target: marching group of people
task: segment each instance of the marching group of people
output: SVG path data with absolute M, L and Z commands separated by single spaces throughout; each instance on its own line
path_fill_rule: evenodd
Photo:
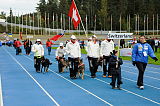
M 89 65 L 89 69 L 91 74 L 91 78 L 95 78 L 96 76 L 96 72 L 98 71 L 98 67 L 101 62 L 103 69 L 103 76 L 101 77 L 107 77 L 112 78 L 112 82 L 110 84 L 114 90 L 116 87 L 116 79 L 117 81 L 117 88 L 120 89 L 120 85 L 122 84 L 121 71 L 121 66 L 123 63 L 122 59 L 118 57 L 119 53 L 114 48 L 114 44 L 113 40 L 106 38 L 103 42 L 102 40 L 101 45 L 100 45 L 95 34 L 93 36 L 89 38 L 85 48 L 87 52 L 87 56 Z M 143 80 L 144 73 L 148 62 L 148 56 L 149 56 L 156 61 L 158 61 L 150 44 L 147 43 L 146 40 L 145 36 L 140 36 L 139 39 L 138 43 L 134 44 L 134 46 L 132 52 L 132 64 L 137 67 L 137 68 L 139 72 L 137 83 L 137 85 L 140 89 L 144 89 Z M 78 63 L 81 58 L 81 50 L 80 45 L 77 39 L 73 34 L 70 39 L 70 42 L 69 40 L 65 46 L 62 42 L 60 44 L 55 53 L 56 58 L 58 61 L 58 63 L 61 59 L 65 58 L 66 54 L 68 57 L 69 64 L 70 78 L 72 79 L 76 79 L 76 77 L 78 69 Z M 36 72 L 40 72 L 40 62 L 41 60 L 44 56 L 44 49 L 42 43 L 40 39 L 37 39 L 36 43 L 32 45 L 32 41 L 26 40 L 24 44 L 25 44 L 26 54 L 29 55 L 31 51 L 34 52 L 34 65 L 36 69 Z M 49 39 L 46 43 L 46 47 L 48 48 L 48 55 L 50 55 L 51 51 L 51 47 L 53 44 Z M 20 46 L 22 45 L 18 39 L 15 41 L 16 51 L 16 55 L 18 55 L 18 51 Z M 62 65 L 58 64 L 59 72 L 62 72 Z

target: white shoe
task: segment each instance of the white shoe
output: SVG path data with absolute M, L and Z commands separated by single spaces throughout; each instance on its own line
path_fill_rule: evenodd
M 143 89 L 144 89 L 144 86 L 141 86 L 138 88 Z

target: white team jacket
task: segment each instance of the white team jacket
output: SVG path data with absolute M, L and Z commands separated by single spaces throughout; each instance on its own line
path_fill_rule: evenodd
M 57 58 L 57 56 L 62 57 L 65 55 L 66 55 L 67 51 L 66 53 L 66 48 L 64 46 L 62 50 L 59 46 L 56 50 L 55 54 L 56 56 Z
M 95 42 L 92 41 L 88 42 L 86 49 L 87 50 L 87 54 L 89 57 L 98 58 L 103 55 L 102 54 L 102 53 L 98 42 L 94 44 L 94 43 Z
M 102 55 L 106 56 L 110 56 L 110 51 L 111 53 L 114 49 L 114 42 L 113 41 L 107 42 L 109 41 L 105 40 L 103 42 L 102 40 L 101 47 Z
M 41 44 L 37 45 L 39 44 L 34 44 L 32 47 L 31 51 L 34 52 L 34 56 L 44 56 L 44 49 L 42 45 Z
M 66 45 L 66 49 L 68 56 L 68 57 L 75 58 L 81 57 L 81 51 L 80 46 L 78 42 L 76 42 L 73 44 L 72 42 L 68 42 Z

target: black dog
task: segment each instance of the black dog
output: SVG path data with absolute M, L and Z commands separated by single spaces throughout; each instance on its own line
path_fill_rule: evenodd
M 42 58 L 41 65 L 42 65 L 41 69 L 41 73 L 43 68 L 44 68 L 44 73 L 47 72 L 48 72 L 49 65 L 53 64 L 49 61 L 50 60 L 46 58 Z

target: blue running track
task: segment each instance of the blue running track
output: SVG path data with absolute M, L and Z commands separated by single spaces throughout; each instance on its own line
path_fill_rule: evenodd
M 112 80 L 109 78 L 103 78 L 102 75 L 103 73 L 101 71 L 97 72 L 97 77 L 93 79 L 90 76 L 86 55 L 82 55 L 84 62 L 86 66 L 85 73 L 85 80 L 78 79 L 72 80 L 69 77 L 69 71 L 62 74 L 58 74 L 57 63 L 54 55 L 55 50 L 52 50 L 52 55 L 48 56 L 47 54 L 47 50 L 45 50 L 45 57 L 49 58 L 53 63 L 50 67 L 49 72 L 44 74 L 42 73 L 36 73 L 33 64 L 33 53 L 29 56 L 25 55 L 24 50 L 22 55 L 15 55 L 15 49 L 12 47 L 8 47 L 2 46 L 4 47 L 0 47 L 0 73 L 2 85 L 2 97 L 4 106 L 109 106 L 107 105 L 114 106 L 156 106 L 160 105 L 160 66 L 156 65 L 148 65 L 145 74 L 144 78 L 145 88 L 144 90 L 140 90 L 136 87 L 136 83 L 138 71 L 137 71 L 136 67 L 132 66 L 131 61 L 124 61 L 124 64 L 122 66 L 122 79 L 123 81 L 122 90 L 113 90 L 109 84 Z

